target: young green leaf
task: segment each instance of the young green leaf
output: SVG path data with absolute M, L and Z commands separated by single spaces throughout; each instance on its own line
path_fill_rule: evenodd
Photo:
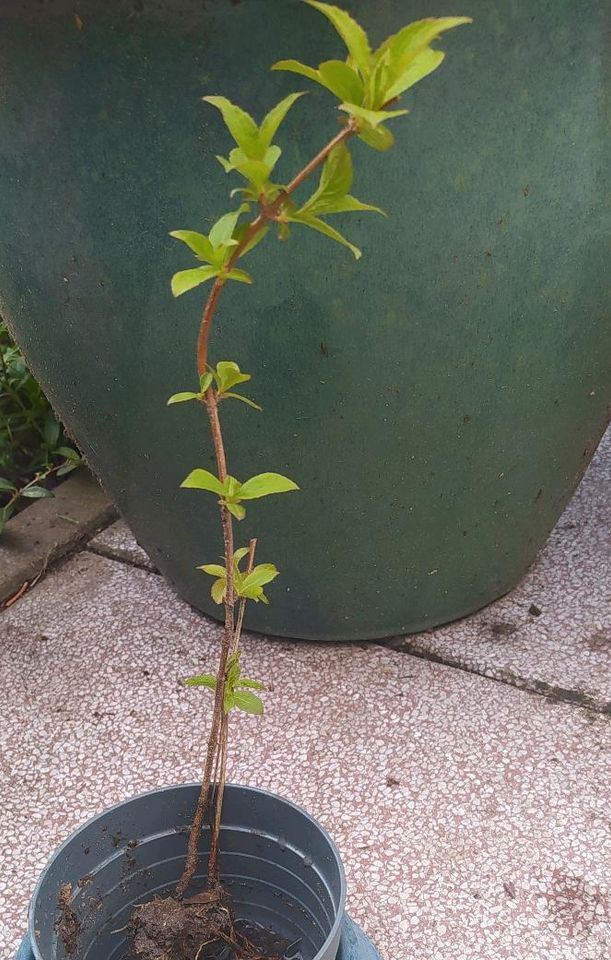
M 252 250 L 262 241 L 269 231 L 269 226 L 265 226 L 251 238 L 242 251 L 242 257 Z M 245 233 L 248 228 L 248 224 L 243 224 L 234 231 L 234 236 L 240 243 Z
M 170 236 L 179 240 L 186 244 L 198 258 L 204 260 L 213 265 L 218 265 L 215 255 L 215 251 L 208 237 L 198 232 L 186 230 L 176 230 L 169 233 Z
M 0 491 L 11 492 L 11 493 L 16 491 L 16 487 L 9 481 L 6 478 L 0 477 Z
M 201 675 L 187 678 L 183 681 L 184 685 L 193 687 L 202 686 L 214 691 L 216 689 L 217 683 L 216 678 L 211 675 Z
M 245 271 L 241 269 L 233 268 L 224 275 L 226 279 L 232 280 L 248 284 L 252 284 L 252 277 Z
M 325 86 L 328 86 L 323 82 L 319 71 L 294 59 L 276 61 L 271 68 L 272 71 L 285 71 L 294 73 L 308 78 Z
M 252 587 L 261 587 L 274 580 L 279 574 L 279 572 L 273 563 L 263 563 L 255 566 L 253 570 L 245 576 L 242 582 L 242 588 L 248 589 Z
M 341 234 L 321 219 L 310 214 L 297 212 L 292 214 L 287 215 L 290 221 L 303 225 L 319 232 L 346 247 L 353 253 L 355 259 L 359 259 L 362 255 L 360 249 L 350 242 Z
M 352 162 L 350 152 L 344 144 L 340 144 L 332 151 L 324 165 L 317 190 L 299 210 L 297 214 L 318 215 L 357 211 L 371 211 L 383 214 L 382 210 L 375 206 L 361 202 L 347 193 L 352 183 L 353 175 Z
M 384 152 L 390 149 L 394 143 L 394 137 L 391 131 L 386 127 L 380 124 L 376 128 L 363 126 L 359 129 L 358 138 L 377 151 Z
M 246 516 L 246 512 L 245 508 L 238 503 L 228 501 L 224 501 L 226 506 L 228 510 L 236 519 L 241 520 Z
M 219 361 L 216 366 L 215 377 L 219 392 L 222 393 L 234 386 L 240 383 L 246 382 L 251 380 L 251 375 L 241 372 L 238 364 L 232 361 Z
M 174 297 L 177 297 L 214 277 L 218 276 L 219 270 L 212 266 L 205 266 L 181 271 L 173 275 L 171 282 L 171 287 Z
M 299 489 L 298 485 L 288 478 L 282 475 L 275 473 L 262 473 L 251 478 L 242 484 L 239 495 L 241 500 L 244 500 L 260 498 L 268 495 L 288 492 Z
M 358 103 L 362 102 L 364 94 L 363 82 L 357 71 L 343 61 L 331 60 L 320 64 L 318 72 L 320 76 L 320 82 L 325 86 L 341 100 Z
M 222 246 L 237 245 L 237 241 L 233 239 L 233 233 L 239 218 L 241 214 L 250 210 L 250 205 L 247 203 L 242 203 L 237 211 L 233 211 L 224 215 L 214 224 L 209 233 L 209 239 L 212 246 L 216 249 Z
M 21 496 L 29 499 L 50 498 L 54 496 L 53 492 L 45 488 L 38 485 L 33 485 L 25 488 L 21 491 Z
M 240 401 L 248 405 L 254 409 L 260 412 L 262 411 L 262 407 L 260 406 L 251 399 L 240 394 L 232 393 L 234 392 L 225 391 L 223 394 L 223 398 L 232 398 Z
M 243 677 L 240 677 L 238 686 L 250 688 L 255 690 L 259 690 L 263 691 L 267 689 L 264 684 L 258 681 Z
M 264 715 L 264 705 L 260 698 L 247 690 L 237 690 L 232 692 L 231 702 L 231 706 L 235 706 L 238 709 L 252 715 Z
M 200 375 L 200 390 L 201 394 L 205 394 L 209 388 L 213 380 L 213 372 L 207 372 Z
M 226 576 L 226 568 L 218 564 L 205 564 L 197 567 L 197 568 L 203 571 L 212 576 L 218 577 L 222 578 Z
M 226 579 L 220 579 L 215 581 L 211 588 L 211 595 L 214 602 L 219 605 L 223 603 L 224 601 L 226 590 Z
M 367 76 L 371 67 L 371 51 L 367 35 L 361 26 L 344 10 L 332 5 L 314 0 L 305 0 L 306 3 L 327 17 L 343 40 L 355 65 L 359 68 L 362 76 Z
M 290 109 L 299 98 L 305 95 L 305 92 L 290 94 L 271 109 L 261 123 L 259 130 L 258 140 L 260 148 L 266 149 L 270 146 L 277 131 Z
M 249 156 L 257 156 L 258 150 L 258 140 L 259 130 L 253 118 L 241 108 L 232 103 L 227 98 L 219 96 L 207 96 L 202 98 L 206 102 L 216 107 L 221 113 L 224 121 L 231 135 L 239 147 Z
M 171 405 L 179 403 L 186 402 L 193 400 L 198 399 L 198 394 L 193 392 L 189 392 L 185 391 L 174 394 L 167 400 L 167 405 Z
M 222 496 L 225 492 L 225 487 L 217 477 L 205 469 L 197 468 L 189 473 L 185 479 L 181 484 L 181 488 L 199 489 L 212 492 Z
M 339 108 L 357 118 L 363 120 L 370 126 L 375 129 L 381 123 L 390 119 L 408 114 L 409 110 L 405 109 L 389 111 L 379 110 L 370 110 L 351 103 L 342 103 Z

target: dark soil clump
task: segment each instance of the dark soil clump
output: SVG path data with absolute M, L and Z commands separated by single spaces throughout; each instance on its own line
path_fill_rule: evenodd
M 190 898 L 180 900 L 173 897 L 153 900 L 136 907 L 128 924 L 128 938 L 131 956 L 139 960 L 280 960 L 282 951 L 274 956 L 262 953 L 233 923 L 229 896 L 221 886 Z

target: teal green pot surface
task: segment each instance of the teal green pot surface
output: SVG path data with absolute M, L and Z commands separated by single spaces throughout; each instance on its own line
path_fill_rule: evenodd
M 510 0 L 496 4 L 477 0 L 345 0 L 376 42 L 411 19 L 432 15 L 470 14 L 476 22 L 443 37 L 445 64 L 404 98 L 411 115 L 395 123 L 397 146 L 386 156 L 355 143 L 356 195 L 389 211 L 388 220 L 368 214 L 346 217 L 345 231 L 364 251 L 360 263 L 320 235 L 297 234 L 286 244 L 269 237 L 249 258 L 256 284 L 226 289 L 213 336 L 212 359 L 233 359 L 253 375 L 251 393 L 265 409 L 260 415 L 237 403 L 223 407 L 230 471 L 240 479 L 265 470 L 284 472 L 299 483 L 302 492 L 255 502 L 237 529 L 238 544 L 259 537 L 258 557 L 281 568 L 267 607 L 250 605 L 248 627 L 281 635 L 334 640 L 378 637 L 426 628 L 477 609 L 510 589 L 532 562 L 587 465 L 606 424 L 611 382 L 607 280 L 608 226 L 603 216 L 607 159 L 604 59 L 608 4 L 591 0 Z M 315 62 L 344 54 L 327 20 L 298 0 L 145 0 L 71 3 L 6 0 L 0 8 L 0 291 L 3 311 L 51 400 L 152 559 L 189 602 L 214 615 L 207 577 L 195 569 L 222 552 L 215 498 L 178 487 L 192 467 L 214 468 L 206 417 L 195 405 L 166 408 L 166 397 L 195 383 L 194 353 L 203 289 L 173 301 L 168 284 L 173 271 L 192 265 L 187 251 L 167 236 L 175 228 L 204 229 L 228 207 L 229 180 L 213 157 L 230 146 L 218 114 L 200 97 L 221 92 L 259 116 L 284 94 L 308 89 L 283 126 L 280 177 L 288 178 L 337 131 L 335 101 L 304 79 L 267 71 L 280 56 Z

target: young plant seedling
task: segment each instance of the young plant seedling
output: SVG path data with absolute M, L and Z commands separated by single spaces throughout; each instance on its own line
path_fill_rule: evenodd
M 293 227 L 307 227 L 346 247 L 358 260 L 362 252 L 327 221 L 330 217 L 355 212 L 383 213 L 378 207 L 352 196 L 353 162 L 348 143 L 357 139 L 377 151 L 388 151 L 395 141 L 389 123 L 408 114 L 408 109 L 394 109 L 401 95 L 441 65 L 445 53 L 431 45 L 446 31 L 471 21 L 466 17 L 429 18 L 408 24 L 374 50 L 364 30 L 344 9 L 314 0 L 303 0 L 330 21 L 347 48 L 345 60 L 331 59 L 313 67 L 291 59 L 276 62 L 271 69 L 289 71 L 321 85 L 339 101 L 340 131 L 287 183 L 276 181 L 276 168 L 282 152 L 274 140 L 285 117 L 305 92 L 292 93 L 270 110 L 260 123 L 223 96 L 205 96 L 204 101 L 219 111 L 234 143 L 227 156 L 217 158 L 226 174 L 241 178 L 230 194 L 242 196 L 240 206 L 220 217 L 208 233 L 179 229 L 170 235 L 187 246 L 200 264 L 174 274 L 171 285 L 175 297 L 212 282 L 202 315 L 197 344 L 198 386 L 172 395 L 167 403 L 198 402 L 207 414 L 216 464 L 216 474 L 200 467 L 191 471 L 181 486 L 211 494 L 217 499 L 224 544 L 223 563 L 205 563 L 199 568 L 213 579 L 211 592 L 214 602 L 224 607 L 224 627 L 217 672 L 185 680 L 187 685 L 212 691 L 214 702 L 201 788 L 189 836 L 185 867 L 173 897 L 140 905 L 130 921 L 130 938 L 133 955 L 143 960 L 195 960 L 184 945 L 198 942 L 197 960 L 210 956 L 223 942 L 231 947 L 233 960 L 266 960 L 235 927 L 230 900 L 219 879 L 219 836 L 227 765 L 229 720 L 234 709 L 261 716 L 263 684 L 242 675 L 240 642 L 246 601 L 269 602 L 264 590 L 279 574 L 273 563 L 255 563 L 256 539 L 236 549 L 233 522 L 243 520 L 251 500 L 298 490 L 297 482 L 271 471 L 240 481 L 229 473 L 220 412 L 221 403 L 235 400 L 261 411 L 252 398 L 234 390 L 252 379 L 231 359 L 209 363 L 208 348 L 213 320 L 226 283 L 252 284 L 251 275 L 237 265 L 275 228 L 280 239 L 287 240 Z M 193 897 L 184 897 L 197 869 L 199 841 L 205 819 L 209 814 L 211 837 L 206 889 Z M 319 171 L 319 182 L 306 200 L 294 198 L 298 188 Z

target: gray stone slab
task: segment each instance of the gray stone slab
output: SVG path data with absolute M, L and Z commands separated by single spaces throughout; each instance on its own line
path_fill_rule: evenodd
M 350 913 L 364 926 L 386 960 L 608 960 L 611 942 L 611 824 L 609 813 L 611 726 L 602 714 L 553 701 L 486 678 L 372 645 L 322 645 L 245 637 L 244 665 L 249 675 L 272 683 L 263 719 L 242 715 L 232 721 L 231 779 L 272 789 L 306 806 L 333 833 L 347 867 Z M 1 819 L 0 894 L 7 957 L 16 949 L 32 887 L 46 859 L 66 834 L 95 812 L 140 790 L 199 777 L 211 700 L 205 691 L 183 688 L 180 678 L 214 667 L 220 628 L 179 601 L 160 576 L 83 551 L 64 564 L 0 618 L 0 670 L 3 680 L 3 720 L 0 732 Z
M 156 572 L 156 567 L 142 547 L 138 544 L 130 529 L 124 520 L 120 519 L 113 524 L 101 531 L 89 542 L 88 547 L 95 552 L 113 559 L 119 560 Z
M 606 435 L 584 479 L 535 564 L 514 591 L 471 617 L 431 631 L 394 640 L 391 646 L 537 691 L 611 713 L 611 429 Z
M 26 582 L 30 582 L 44 572 L 49 564 L 73 550 L 84 540 L 97 530 L 111 522 L 117 515 L 116 509 L 94 478 L 86 470 L 79 470 L 56 489 L 54 497 L 36 501 L 11 519 L 5 528 L 0 539 L 0 604 L 14 595 Z

